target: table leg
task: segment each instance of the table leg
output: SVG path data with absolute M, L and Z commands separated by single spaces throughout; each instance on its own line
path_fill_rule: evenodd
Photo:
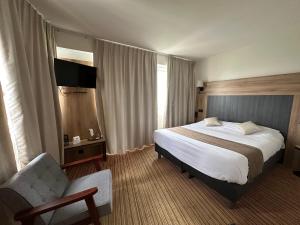
M 102 150 L 103 152 L 102 151 L 104 161 L 108 160 L 107 159 L 106 152 L 106 144 L 105 143 Z

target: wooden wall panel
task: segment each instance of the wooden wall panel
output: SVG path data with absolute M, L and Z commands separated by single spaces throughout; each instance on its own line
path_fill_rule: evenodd
M 195 119 L 196 121 L 200 121 L 204 119 L 204 107 L 205 95 L 202 93 L 198 93 L 196 97 L 196 115 Z
M 209 95 L 248 95 L 257 94 L 261 95 L 265 94 L 276 95 L 295 95 L 300 94 L 300 73 L 292 73 L 294 74 L 275 75 L 271 76 L 248 78 L 240 79 L 224 81 L 219 81 L 209 82 L 205 83 L 205 88 L 203 92 Z
M 292 111 L 290 121 L 289 130 L 287 142 L 287 149 L 289 149 L 289 151 L 286 151 L 285 158 L 288 165 L 292 165 L 293 159 L 294 146 L 297 144 L 300 144 L 300 129 L 299 131 L 300 123 L 300 95 L 295 95 L 294 98 L 292 109 Z
M 62 118 L 64 134 L 68 134 L 71 141 L 73 137 L 79 135 L 81 139 L 89 138 L 89 133 L 88 129 L 91 128 L 98 133 L 100 132 L 97 120 L 96 112 L 95 93 L 95 89 L 85 88 L 64 87 L 60 87 L 59 96 L 60 105 L 62 113 Z M 70 59 L 63 59 L 70 61 L 87 65 L 92 66 L 93 63 L 88 61 L 82 61 Z
M 65 87 L 60 91 L 59 96 L 60 105 L 62 113 L 62 118 L 64 134 L 68 134 L 70 139 L 75 136 L 80 135 L 81 139 L 88 138 L 89 134 L 88 129 L 90 128 L 94 129 L 94 131 L 99 133 L 99 128 L 96 115 L 95 96 L 95 89 L 79 88 Z
M 295 144 L 300 144 L 300 73 L 294 73 L 290 74 L 276 75 L 271 76 L 257 77 L 223 81 L 206 82 L 204 90 L 205 97 L 204 104 L 204 115 L 206 115 L 207 96 L 212 95 L 294 95 L 294 99 L 290 121 L 285 158 L 285 165 L 292 166 L 293 157 L 294 149 Z

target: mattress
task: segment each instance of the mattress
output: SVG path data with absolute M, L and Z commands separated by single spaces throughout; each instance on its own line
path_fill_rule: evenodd
M 199 171 L 213 178 L 231 183 L 236 183 L 242 185 L 246 183 L 249 169 L 248 166 L 248 159 L 243 155 L 233 151 L 199 141 L 190 138 L 171 131 L 167 129 L 159 129 L 154 132 L 154 142 L 166 150 L 171 154 L 181 161 L 189 165 Z M 223 121 L 221 126 L 209 127 L 205 126 L 204 121 L 187 125 L 182 127 L 220 138 L 252 146 L 257 148 L 262 151 L 264 162 L 265 162 L 278 151 L 282 148 L 284 148 L 284 139 L 279 131 L 266 127 L 262 127 L 261 131 L 250 135 L 245 135 L 241 133 L 238 127 L 238 123 L 227 122 Z

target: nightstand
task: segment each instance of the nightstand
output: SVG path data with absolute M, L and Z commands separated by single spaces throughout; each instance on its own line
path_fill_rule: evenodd
M 294 153 L 293 168 L 293 173 L 298 176 L 300 176 L 300 145 L 296 145 L 295 148 Z
M 65 163 L 68 163 L 88 158 L 90 157 L 102 155 L 103 160 L 106 161 L 106 143 L 104 138 L 101 138 L 101 139 L 90 141 L 86 139 L 80 141 L 80 143 L 76 144 L 71 143 L 68 145 L 64 146 L 64 154 L 65 158 L 64 159 Z

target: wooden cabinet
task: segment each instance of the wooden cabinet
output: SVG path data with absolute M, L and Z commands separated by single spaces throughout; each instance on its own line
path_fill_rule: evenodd
M 196 105 L 195 116 L 195 122 L 198 122 L 204 119 L 205 117 L 205 112 L 204 108 L 205 104 L 205 94 L 201 93 L 197 93 L 196 98 L 196 102 L 195 107 Z
M 294 150 L 293 165 L 293 170 L 295 175 L 300 176 L 300 145 L 296 145 Z
M 67 134 L 71 139 L 75 136 L 80 136 L 82 139 L 89 138 L 89 129 L 93 129 L 95 134 L 100 134 L 100 130 L 98 124 L 97 116 L 96 103 L 95 99 L 96 95 L 95 89 L 91 88 L 71 87 L 59 87 L 59 100 L 62 116 L 62 122 L 64 134 Z M 90 66 L 93 66 L 93 62 L 77 60 L 73 59 L 61 58 L 65 60 Z
M 106 160 L 106 143 L 104 139 L 101 139 L 93 141 L 83 140 L 78 144 L 74 144 L 70 143 L 70 144 L 64 147 L 64 162 L 67 163 L 73 162 L 79 160 L 85 159 L 93 156 L 102 155 L 104 160 Z

